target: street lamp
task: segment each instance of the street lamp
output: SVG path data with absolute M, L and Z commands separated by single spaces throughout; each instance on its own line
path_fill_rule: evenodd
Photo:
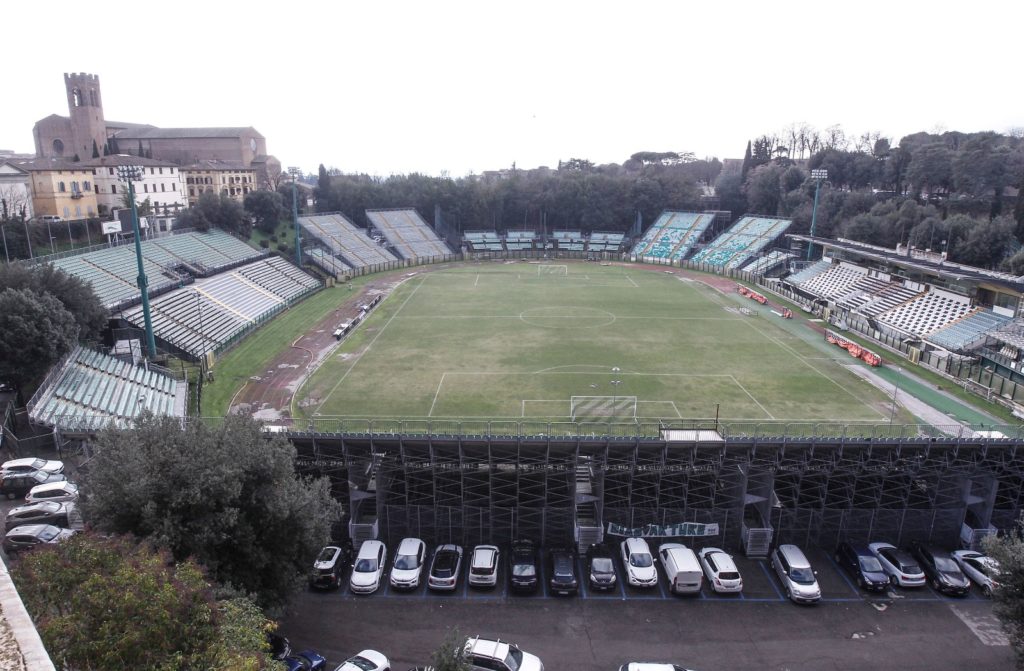
M 300 269 L 302 266 L 301 241 L 300 227 L 299 227 L 297 211 L 297 179 L 302 173 L 301 169 L 294 166 L 287 168 L 288 173 L 292 178 L 292 210 L 294 226 L 295 244 L 296 260 L 296 264 Z
M 897 395 L 899 390 L 899 377 L 902 373 L 902 367 L 897 367 L 898 374 L 894 388 L 889 425 L 891 427 L 893 423 L 896 406 L 897 399 Z
M 23 219 L 23 223 L 25 228 L 26 240 L 30 257 L 30 260 L 34 258 L 31 243 L 31 239 L 30 232 L 28 224 L 28 219 Z
M 815 196 L 812 211 L 812 219 L 810 231 L 810 237 L 813 238 L 815 234 L 816 220 L 816 212 L 821 182 L 828 178 L 827 169 L 811 169 L 811 176 L 816 182 Z M 812 241 L 809 240 L 806 260 L 810 262 L 814 246 Z
M 623 381 L 616 379 L 610 382 L 613 388 L 613 407 L 612 411 L 613 413 L 617 412 L 617 388 Z M 620 371 L 620 367 L 613 367 L 611 370 L 613 374 L 617 375 Z
M 200 297 L 200 293 L 198 289 L 193 289 L 193 293 L 196 299 L 199 321 L 199 329 L 201 349 L 201 355 L 205 360 L 206 347 L 203 322 L 202 303 Z
M 117 167 L 118 179 L 127 184 L 137 261 L 138 275 L 137 281 L 141 293 L 148 357 L 153 360 L 156 356 L 156 349 L 149 304 L 148 289 L 148 281 L 144 271 L 139 220 L 135 197 L 134 182 L 143 179 L 144 169 L 139 166 L 126 165 Z

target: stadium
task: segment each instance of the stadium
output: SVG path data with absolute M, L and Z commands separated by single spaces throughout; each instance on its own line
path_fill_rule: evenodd
M 52 429 L 62 445 L 78 444 L 111 422 L 122 426 L 143 411 L 214 421 L 228 412 L 247 412 L 288 435 L 298 450 L 300 471 L 329 476 L 353 542 L 416 536 L 431 542 L 505 543 L 519 537 L 580 546 L 633 533 L 742 548 L 748 556 L 761 557 L 778 541 L 831 547 L 838 539 L 928 540 L 948 546 L 976 546 L 983 537 L 1011 526 L 1019 516 L 1024 481 L 1016 454 L 1021 435 L 1015 423 L 1023 332 L 1015 314 L 1024 286 L 1017 277 L 949 264 L 935 255 L 787 233 L 787 219 L 716 212 L 664 212 L 648 229 L 625 232 L 452 230 L 435 214 L 433 226 L 413 209 L 367 210 L 368 230 L 338 212 L 299 217 L 303 268 L 222 232 L 177 232 L 141 242 L 154 334 L 166 365 L 139 362 L 145 325 L 132 246 L 101 247 L 44 260 L 90 283 L 110 311 L 112 339 L 105 347 L 76 349 L 54 369 L 27 406 L 33 423 Z M 970 392 L 987 398 L 991 411 L 980 411 L 962 399 Z

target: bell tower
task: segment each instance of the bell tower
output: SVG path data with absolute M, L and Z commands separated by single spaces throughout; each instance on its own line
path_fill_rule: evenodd
M 107 140 L 105 119 L 103 113 L 99 79 L 97 75 L 82 73 L 65 73 L 64 77 L 74 146 L 70 151 L 65 150 L 65 156 L 78 155 L 83 161 L 92 157 L 93 141 L 101 154 L 104 144 Z

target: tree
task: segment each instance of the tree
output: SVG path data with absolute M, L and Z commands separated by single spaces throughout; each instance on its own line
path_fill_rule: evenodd
M 41 547 L 27 553 L 13 569 L 18 588 L 50 653 L 67 669 L 133 668 L 171 671 L 181 669 L 257 670 L 270 667 L 264 634 L 270 623 L 250 601 L 241 597 L 218 603 L 200 567 L 191 560 L 174 563 L 168 554 L 120 537 L 103 538 L 89 533 L 81 533 L 59 544 Z
M 82 340 L 92 340 L 98 338 L 102 330 L 107 326 L 108 312 L 96 295 L 91 285 L 49 264 L 40 265 L 0 264 L 0 289 L 26 289 L 38 294 L 49 294 L 56 298 L 73 317 L 79 328 L 78 338 Z
M 1021 531 L 1021 521 L 1017 527 L 1001 537 L 989 536 L 983 542 L 985 552 L 999 563 L 999 587 L 993 591 L 993 610 L 1003 627 L 1017 656 L 1017 668 L 1024 668 L 1024 536 Z
M 99 149 L 97 143 L 95 139 L 93 139 L 92 148 L 92 158 L 99 158 L 100 156 Z
M 986 220 L 977 222 L 968 231 L 966 239 L 950 248 L 950 255 L 955 261 L 978 267 L 993 268 L 997 266 L 1006 258 L 1016 252 L 1019 245 L 1014 235 L 1015 224 L 1009 216 L 1001 216 L 990 221 Z
M 782 179 L 785 169 L 777 165 L 762 165 L 751 171 L 744 187 L 750 211 L 770 216 L 778 214 L 782 196 Z
M 570 158 L 568 161 L 559 161 L 559 170 L 576 171 L 587 171 L 593 169 L 594 163 L 586 159 L 578 158 Z
M 139 139 L 138 144 L 137 156 L 142 157 L 144 157 L 145 153 L 144 154 L 143 144 L 141 139 Z
M 41 380 L 48 369 L 75 346 L 79 332 L 79 327 L 71 313 L 66 310 L 59 300 L 49 293 L 39 294 L 27 289 L 7 289 L 0 292 L 0 380 L 11 383 L 20 391 L 24 391 Z
M 472 667 L 464 654 L 465 637 L 461 635 L 457 627 L 449 630 L 438 649 L 432 654 L 431 663 L 435 671 L 470 671 Z
M 328 541 L 332 524 L 340 518 L 340 505 L 330 496 L 329 481 L 295 476 L 295 447 L 280 435 L 263 433 L 259 422 L 243 416 L 230 416 L 215 427 L 199 421 L 189 422 L 183 427 L 174 417 L 144 417 L 131 429 L 105 431 L 97 438 L 94 457 L 84 483 L 91 495 L 83 503 L 83 512 L 99 529 L 120 533 L 131 533 L 169 549 L 177 560 L 195 556 L 219 581 L 254 595 L 262 606 L 280 606 L 301 581 L 309 567 L 309 560 Z
M 204 231 L 214 226 L 246 238 L 250 235 L 252 225 L 242 206 L 229 196 L 223 194 L 219 195 L 209 192 L 205 192 L 200 195 L 195 205 L 182 212 L 179 216 L 179 222 L 182 227 L 189 227 Z
M 273 191 L 258 190 L 245 195 L 244 200 L 244 208 L 254 221 L 257 228 L 262 231 L 269 234 L 273 232 L 287 213 L 281 194 Z

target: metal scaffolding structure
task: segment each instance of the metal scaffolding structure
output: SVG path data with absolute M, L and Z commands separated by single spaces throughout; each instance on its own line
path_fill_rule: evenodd
M 1024 464 L 1016 458 L 1020 439 L 731 438 L 717 441 L 670 441 L 639 437 L 466 437 L 383 434 L 292 433 L 300 472 L 329 476 L 334 494 L 348 506 L 350 534 L 355 542 L 378 536 L 391 542 L 413 535 L 431 542 L 504 543 L 523 536 L 550 545 L 599 541 L 613 527 L 667 526 L 680 524 L 713 525 L 718 534 L 683 542 L 746 547 L 753 529 L 767 532 L 767 540 L 832 547 L 838 540 L 907 542 L 921 539 L 949 546 L 976 545 L 983 536 L 1014 525 L 1024 497 Z

